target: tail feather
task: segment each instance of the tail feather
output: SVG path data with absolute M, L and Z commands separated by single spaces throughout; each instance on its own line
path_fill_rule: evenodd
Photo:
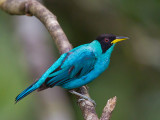
M 19 94 L 15 99 L 15 101 L 16 103 L 29 94 L 39 88 L 35 85 L 37 82 L 37 81 L 31 85 Z

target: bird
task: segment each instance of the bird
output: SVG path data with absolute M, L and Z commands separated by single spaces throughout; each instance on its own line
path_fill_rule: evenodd
M 77 47 L 74 48 L 66 53 L 62 54 L 57 61 L 53 63 L 49 69 L 35 82 L 32 84 L 18 95 L 15 99 L 16 103 L 29 94 L 36 90 L 40 91 L 44 90 L 48 88 L 51 88 L 55 86 L 61 86 L 61 87 L 66 89 L 71 90 L 71 93 L 75 94 L 89 100 L 93 103 L 93 100 L 77 92 L 72 90 L 76 88 L 78 88 L 91 82 L 92 81 L 108 68 L 110 61 L 111 54 L 117 42 L 119 42 L 128 39 L 128 37 L 118 36 L 111 34 L 101 34 L 94 40 L 90 43 L 81 45 Z

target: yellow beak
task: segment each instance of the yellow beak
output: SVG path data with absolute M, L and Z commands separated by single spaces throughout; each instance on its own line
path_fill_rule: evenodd
M 117 35 L 116 39 L 111 42 L 113 44 L 114 44 L 121 41 L 129 39 L 128 37 L 124 37 L 120 36 L 118 37 Z

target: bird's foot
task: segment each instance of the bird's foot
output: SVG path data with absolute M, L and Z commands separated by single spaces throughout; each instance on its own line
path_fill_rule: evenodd
M 91 102 L 92 104 L 93 102 L 93 104 L 96 108 L 96 102 L 88 97 L 89 98 L 82 98 L 78 99 L 79 104 L 81 101 L 87 100 Z M 85 97 L 87 97 L 86 95 Z
M 81 94 L 73 90 L 70 90 L 69 92 L 80 97 L 82 97 L 77 101 L 80 102 L 84 100 L 87 100 L 94 104 L 94 106 L 96 106 L 96 102 L 89 97 Z

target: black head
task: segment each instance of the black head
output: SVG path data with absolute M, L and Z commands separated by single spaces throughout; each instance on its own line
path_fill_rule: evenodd
M 102 34 L 95 39 L 97 40 L 100 42 L 102 49 L 103 53 L 107 51 L 105 50 L 107 50 L 114 44 L 112 43 L 111 42 L 116 39 L 116 36 L 112 34 Z
M 102 49 L 103 54 L 105 52 L 114 44 L 121 41 L 128 39 L 128 37 L 124 37 L 120 36 L 121 37 L 117 36 L 116 36 L 112 34 L 102 34 L 95 39 L 98 40 L 100 42 Z

